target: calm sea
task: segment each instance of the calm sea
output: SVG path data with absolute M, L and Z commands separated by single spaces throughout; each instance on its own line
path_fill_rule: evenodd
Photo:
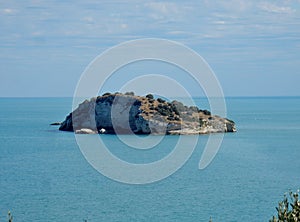
M 103 221 L 107 222 L 160 221 L 209 221 L 211 216 L 214 222 L 241 221 L 268 221 L 276 212 L 275 207 L 286 191 L 300 189 L 300 98 L 226 98 L 229 119 L 235 120 L 238 129 L 237 133 L 226 134 L 219 152 L 211 164 L 204 170 L 198 170 L 198 163 L 208 136 L 200 136 L 199 142 L 192 156 L 180 170 L 162 181 L 146 185 L 131 185 L 119 183 L 109 179 L 99 173 L 88 164 L 77 145 L 73 133 L 59 132 L 55 126 L 48 126 L 51 122 L 62 121 L 71 110 L 72 98 L 0 98 L 0 221 L 5 221 L 8 209 L 13 212 L 14 222 L 43 221 Z M 104 140 L 111 146 L 112 152 L 124 159 L 136 161 L 141 152 L 150 152 L 142 157 L 152 159 L 166 154 L 177 140 L 178 136 L 169 136 L 164 139 L 163 143 L 151 151 L 138 151 L 121 146 L 118 139 L 112 135 L 103 135 Z M 203 99 L 196 99 L 197 103 L 202 107 L 209 109 Z

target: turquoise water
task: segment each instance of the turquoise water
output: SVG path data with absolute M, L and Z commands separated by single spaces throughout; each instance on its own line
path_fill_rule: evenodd
M 268 221 L 275 212 L 276 204 L 289 189 L 296 190 L 300 187 L 300 114 L 300 98 L 228 98 L 226 101 L 228 109 L 228 117 L 236 121 L 238 129 L 238 133 L 226 134 L 219 152 L 211 164 L 205 170 L 198 170 L 198 163 L 208 136 L 201 136 L 195 151 L 189 160 L 179 171 L 162 181 L 146 185 L 131 185 L 119 183 L 102 176 L 87 163 L 76 143 L 73 133 L 57 131 L 57 127 L 49 126 L 50 122 L 61 121 L 71 110 L 71 98 L 1 98 L 0 106 L 0 221 L 4 221 L 8 210 L 12 211 L 16 222 L 23 221 L 84 221 L 108 221 L 208 221 L 211 216 L 214 222 L 221 221 Z M 117 138 L 111 135 L 104 135 L 102 139 L 111 145 L 111 151 L 125 160 L 139 162 L 141 155 L 146 162 L 162 157 L 171 151 L 170 147 L 177 142 L 178 136 L 168 136 L 161 145 L 151 151 L 137 151 L 121 146 Z M 206 104 L 204 100 L 198 99 L 197 104 Z

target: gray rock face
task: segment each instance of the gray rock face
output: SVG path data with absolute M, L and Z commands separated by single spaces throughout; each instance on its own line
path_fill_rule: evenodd
M 132 93 L 120 94 L 119 93 L 113 94 L 107 93 L 102 96 L 85 101 L 79 105 L 77 109 L 70 113 L 62 123 L 59 129 L 63 131 L 73 131 L 76 133 L 107 133 L 112 134 L 116 133 L 121 134 L 174 134 L 201 134 L 223 132 L 235 132 L 236 130 L 234 122 L 230 120 L 216 116 L 212 116 L 210 112 L 206 110 L 201 110 L 197 107 L 188 107 L 177 101 L 167 102 L 159 98 L 155 100 L 152 95 L 147 95 L 146 97 L 136 96 Z

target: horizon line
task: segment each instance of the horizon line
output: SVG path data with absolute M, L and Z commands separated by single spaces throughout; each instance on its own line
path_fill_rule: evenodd
M 244 95 L 240 96 L 234 95 L 236 96 L 224 96 L 224 98 L 295 98 L 300 97 L 300 95 L 255 95 L 257 96 L 249 95 Z M 30 98 L 34 99 L 34 98 L 38 99 L 49 98 L 73 98 L 73 96 L 0 96 L 0 99 L 4 99 L 5 98 L 9 99 L 18 98 L 22 98 L 26 99 L 26 98 L 30 99 Z M 193 98 L 202 98 L 204 99 L 209 97 L 203 96 L 196 96 L 192 95 Z M 173 96 L 169 98 L 187 98 L 185 97 L 177 96 Z M 97 95 L 100 96 L 102 95 Z M 213 96 L 212 98 L 214 98 Z

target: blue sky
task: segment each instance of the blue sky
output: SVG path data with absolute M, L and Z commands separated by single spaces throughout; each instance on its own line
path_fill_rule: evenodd
M 147 1 L 139 0 L 125 1 L 121 0 L 115 1 L 88 0 L 84 1 L 44 1 L 40 0 L 22 1 L 13 0 L 9 1 L 0 0 L 0 96 L 72 96 L 80 76 L 85 68 L 94 58 L 105 50 L 124 41 L 141 38 L 163 38 L 177 41 L 191 48 L 200 54 L 209 64 L 214 71 L 222 86 L 226 96 L 300 96 L 300 0 L 264 1 L 231 0 L 225 1 L 211 1 L 207 0 L 193 1 Z

